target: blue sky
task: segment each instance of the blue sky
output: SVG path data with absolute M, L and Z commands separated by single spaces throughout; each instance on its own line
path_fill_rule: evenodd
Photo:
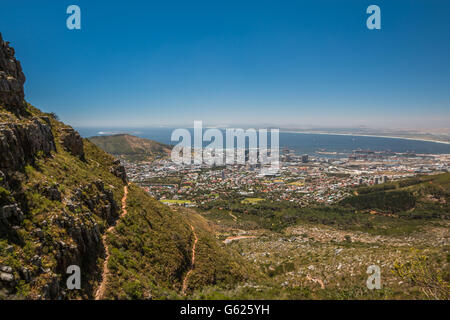
M 192 125 L 194 120 L 202 120 L 209 125 L 332 126 L 411 127 L 450 127 L 450 25 L 448 21 L 450 1 L 424 0 L 381 0 L 237 1 L 139 1 L 135 0 L 121 1 L 39 1 L 3 0 L 0 12 L 0 30 L 4 39 L 11 42 L 27 76 L 26 95 L 29 102 L 45 111 L 55 111 L 61 119 L 75 126 L 117 126 Z M 80 5 L 82 15 L 82 30 L 72 32 L 66 28 L 66 8 L 72 4 Z M 366 7 L 375 3 L 381 8 L 382 30 L 366 29 Z

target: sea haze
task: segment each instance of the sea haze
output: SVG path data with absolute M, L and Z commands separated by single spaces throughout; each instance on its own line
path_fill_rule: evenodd
M 280 132 L 280 148 L 286 147 L 292 149 L 298 154 L 302 154 L 317 155 L 316 151 L 321 150 L 325 150 L 329 152 L 346 153 L 350 153 L 356 149 L 360 149 L 376 151 L 411 152 L 422 154 L 450 154 L 450 144 L 445 144 L 432 142 L 393 138 L 342 135 L 322 134 L 288 133 Z M 85 137 L 125 133 L 157 141 L 157 142 L 174 145 L 178 142 L 171 142 L 171 135 L 174 129 L 165 127 L 162 128 L 76 128 L 84 138 Z M 193 138 L 193 130 L 189 128 L 192 136 Z

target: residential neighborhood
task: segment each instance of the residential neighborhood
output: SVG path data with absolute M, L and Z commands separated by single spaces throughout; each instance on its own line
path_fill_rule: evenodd
M 297 155 L 291 150 L 285 149 L 280 157 L 280 168 L 278 172 L 264 171 L 261 165 L 230 165 L 224 166 L 204 165 L 175 165 L 170 158 L 160 159 L 150 162 L 123 162 L 130 180 L 144 187 L 148 193 L 165 204 L 195 207 L 219 199 L 241 198 L 250 203 L 256 203 L 263 200 L 280 201 L 290 201 L 304 206 L 316 203 L 331 204 L 339 201 L 350 194 L 351 188 L 365 185 L 369 186 L 414 176 L 418 174 L 434 174 L 448 171 L 450 160 L 449 155 L 426 155 L 407 153 L 379 152 L 356 150 L 347 155 L 328 154 L 324 151 L 318 151 L 315 156 Z

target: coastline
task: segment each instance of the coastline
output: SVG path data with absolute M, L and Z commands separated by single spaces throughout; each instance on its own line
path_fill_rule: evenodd
M 324 132 L 299 131 L 290 131 L 280 130 L 280 132 L 285 133 L 292 133 L 311 134 L 332 135 L 346 136 L 365 137 L 387 138 L 394 139 L 412 140 L 415 141 L 429 142 L 443 144 L 450 145 L 450 141 L 434 140 L 429 139 L 413 138 L 406 137 L 392 136 L 377 135 L 365 134 L 340 133 Z

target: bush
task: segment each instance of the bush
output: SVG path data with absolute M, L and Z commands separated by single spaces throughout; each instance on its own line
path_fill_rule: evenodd
M 444 278 L 442 272 L 433 266 L 428 257 L 424 256 L 417 256 L 408 262 L 403 264 L 397 263 L 394 266 L 394 274 L 400 277 L 404 281 L 415 287 L 418 287 L 424 294 L 427 298 L 431 299 L 446 300 L 450 299 L 450 285 Z
M 129 299 L 136 300 L 144 299 L 143 298 L 143 289 L 139 281 L 137 280 L 136 280 L 124 283 L 123 288 Z
M 57 114 L 53 112 L 49 112 L 48 115 L 49 116 L 55 120 L 58 121 L 60 120 L 58 115 Z
M 2 206 L 10 203 L 14 200 L 13 199 L 11 196 L 10 192 L 2 187 L 0 187 L 0 206 Z
M 413 194 L 408 191 L 399 190 L 397 191 L 393 191 L 385 192 L 387 191 L 376 192 L 350 197 L 343 200 L 341 202 L 342 205 L 348 205 L 358 210 L 362 210 L 375 209 L 387 212 L 394 213 L 408 210 L 414 207 L 416 202 Z

